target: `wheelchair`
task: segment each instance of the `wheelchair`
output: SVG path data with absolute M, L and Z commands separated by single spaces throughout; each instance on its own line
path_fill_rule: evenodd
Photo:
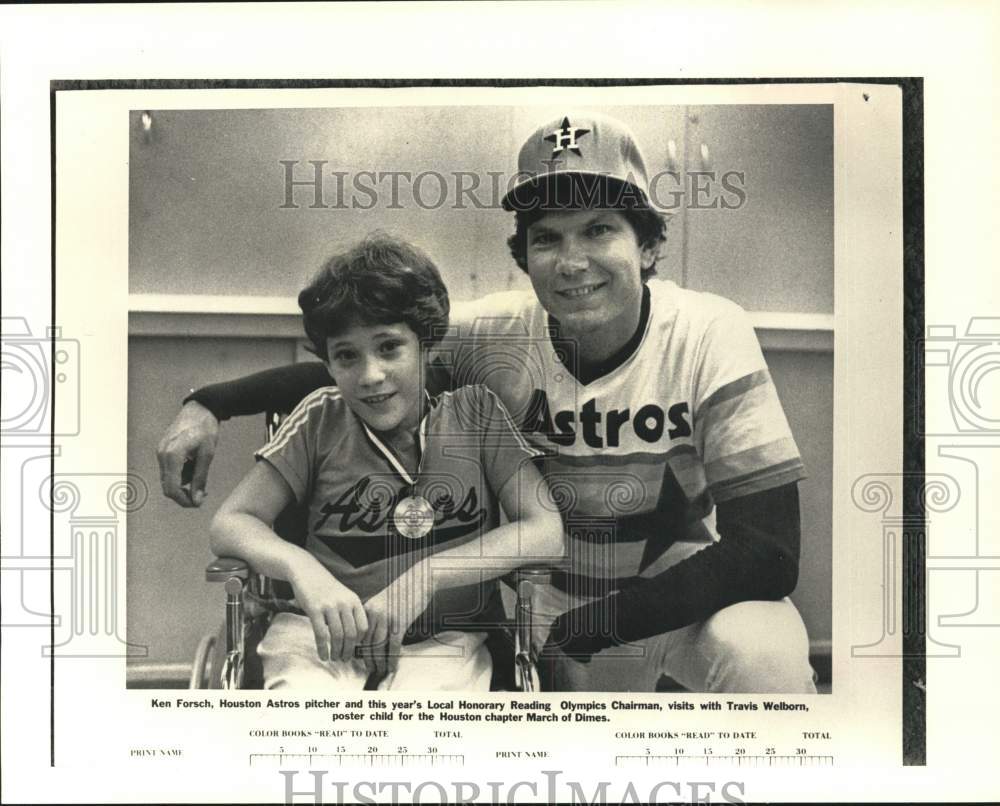
M 206 567 L 206 582 L 223 582 L 225 597 L 225 620 L 219 632 L 202 637 L 195 657 L 189 687 L 193 689 L 221 689 L 226 690 L 259 689 L 263 687 L 262 665 L 255 649 L 264 636 L 274 614 L 293 609 L 288 600 L 276 595 L 277 581 L 256 573 L 242 559 L 219 556 Z M 537 586 L 549 583 L 550 570 L 542 568 L 521 568 L 503 580 L 514 587 L 513 618 L 510 623 L 487 628 L 486 646 L 492 661 L 491 691 L 514 691 L 528 693 L 546 690 L 548 681 L 552 679 L 551 662 L 539 657 L 539 649 L 533 640 L 534 593 Z M 375 690 L 380 680 L 373 675 L 366 681 L 365 690 Z
M 293 610 L 291 585 L 281 580 L 274 580 L 256 572 L 241 558 L 218 557 L 205 568 L 206 582 L 222 583 L 225 594 L 225 616 L 220 631 L 201 638 L 192 667 L 188 688 L 234 690 L 263 688 L 262 664 L 256 650 L 275 614 Z M 533 641 L 536 612 L 533 602 L 536 588 L 551 583 L 552 568 L 525 565 L 501 579 L 513 590 L 513 618 L 507 623 L 487 628 L 486 646 L 492 661 L 491 691 L 539 692 L 549 687 L 554 675 L 553 660 L 540 658 L 540 649 Z M 302 545 L 306 531 L 305 509 L 294 505 L 280 514 L 274 525 L 274 531 L 286 540 Z M 267 439 L 272 438 L 283 416 L 270 412 L 267 416 Z M 366 681 L 365 690 L 375 690 L 380 680 L 373 675 Z

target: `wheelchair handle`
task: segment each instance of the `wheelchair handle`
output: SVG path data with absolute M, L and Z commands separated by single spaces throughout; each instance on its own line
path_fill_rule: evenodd
M 537 566 L 522 566 L 515 569 L 515 574 L 520 578 L 531 578 L 538 582 L 544 581 L 543 578 L 551 576 L 554 570 L 553 566 L 543 565 Z

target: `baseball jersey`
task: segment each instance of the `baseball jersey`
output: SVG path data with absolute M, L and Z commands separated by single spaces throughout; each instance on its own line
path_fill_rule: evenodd
M 308 531 L 305 547 L 341 582 L 364 600 L 376 594 L 417 561 L 442 550 L 467 548 L 458 562 L 474 562 L 480 550 L 477 538 L 500 523 L 496 492 L 527 462 L 540 454 L 518 432 L 497 396 L 483 386 L 470 386 L 428 400 L 428 408 L 420 424 L 421 455 L 416 475 L 411 477 L 392 452 L 347 405 L 337 387 L 322 387 L 305 397 L 256 456 L 272 465 L 288 483 L 297 501 L 308 505 Z M 444 629 L 458 629 L 502 618 L 495 579 L 481 584 L 440 591 L 422 618 L 408 631 L 407 642 L 421 639 Z M 434 508 L 433 522 L 426 534 L 417 535 L 393 518 L 398 503 L 412 496 L 420 496 Z
M 713 504 L 790 483 L 804 477 L 803 465 L 747 313 L 734 303 L 712 294 L 682 289 L 672 282 L 653 279 L 646 284 L 648 314 L 637 348 L 617 367 L 585 384 L 566 366 L 571 350 L 532 292 L 509 292 L 454 307 L 450 335 L 440 346 L 438 359 L 448 366 L 458 383 L 485 384 L 500 397 L 523 434 L 545 453 L 544 473 L 566 521 L 572 572 L 605 581 L 633 576 L 651 563 L 675 539 L 715 541 Z

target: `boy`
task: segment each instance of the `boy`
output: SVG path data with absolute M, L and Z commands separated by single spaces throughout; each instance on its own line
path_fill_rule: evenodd
M 260 647 L 266 688 L 334 685 L 361 690 L 371 671 L 385 676 L 380 689 L 488 690 L 491 670 L 482 627 L 501 615 L 496 578 L 524 561 L 562 554 L 562 525 L 555 505 L 547 504 L 547 487 L 529 460 L 540 454 L 520 435 L 498 398 L 483 386 L 464 387 L 431 401 L 424 387 L 425 352 L 448 328 L 449 300 L 436 266 L 418 249 L 382 234 L 373 234 L 353 248 L 331 258 L 299 296 L 306 334 L 338 385 L 319 388 L 300 402 L 270 443 L 257 453 L 258 462 L 221 507 L 211 524 L 212 548 L 217 554 L 244 557 L 258 572 L 290 581 L 303 615 L 278 613 Z M 305 549 L 285 542 L 270 529 L 276 516 L 292 501 L 308 504 L 309 524 Z M 499 527 L 498 499 L 511 523 Z

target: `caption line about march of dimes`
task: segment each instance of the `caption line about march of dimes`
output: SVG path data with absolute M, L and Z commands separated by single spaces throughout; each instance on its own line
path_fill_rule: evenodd
M 343 699 L 286 697 L 262 694 L 258 697 L 186 695 L 154 696 L 148 700 L 150 717 L 198 713 L 214 721 L 239 714 L 275 717 L 275 721 L 257 719 L 244 726 L 246 739 L 275 745 L 249 748 L 281 759 L 277 754 L 345 754 L 356 761 L 363 756 L 409 753 L 411 748 L 426 746 L 426 753 L 470 753 L 477 739 L 476 728 L 488 731 L 488 737 L 512 734 L 494 734 L 491 730 L 514 726 L 541 731 L 532 747 L 498 749 L 492 741 L 485 747 L 491 759 L 547 758 L 566 749 L 547 729 L 598 732 L 591 735 L 622 741 L 620 752 L 696 754 L 701 758 L 721 753 L 728 758 L 774 756 L 782 747 L 789 757 L 810 753 L 808 740 L 821 740 L 825 750 L 834 736 L 817 718 L 811 705 L 777 698 L 729 699 L 724 695 L 709 699 L 681 698 L 657 701 L 640 701 L 617 698 L 585 699 L 549 699 L 524 697 L 500 701 L 482 701 L 431 694 L 409 698 L 388 697 L 378 692 L 360 692 Z M 162 750 L 137 747 L 130 749 L 130 756 L 159 758 Z M 638 739 L 650 743 L 637 752 L 631 743 Z M 681 742 L 667 746 L 652 744 L 657 740 Z M 353 745 L 351 740 L 365 741 L 364 746 Z M 184 750 L 170 750 L 180 756 Z
M 199 698 L 178 697 L 170 698 L 152 697 L 149 705 L 155 709 L 232 709 L 329 710 L 330 721 L 473 722 L 519 723 L 524 722 L 613 722 L 616 712 L 692 712 L 697 711 L 768 712 L 809 711 L 809 706 L 803 703 L 772 699 L 756 701 L 736 701 L 725 699 L 700 700 L 696 702 L 685 700 L 672 700 L 668 702 L 640 702 L 616 699 L 544 701 L 540 700 L 478 701 L 436 698 L 393 700 L 363 695 L 357 699 L 334 700 L 326 699 L 293 700 L 270 697 L 265 699 Z

